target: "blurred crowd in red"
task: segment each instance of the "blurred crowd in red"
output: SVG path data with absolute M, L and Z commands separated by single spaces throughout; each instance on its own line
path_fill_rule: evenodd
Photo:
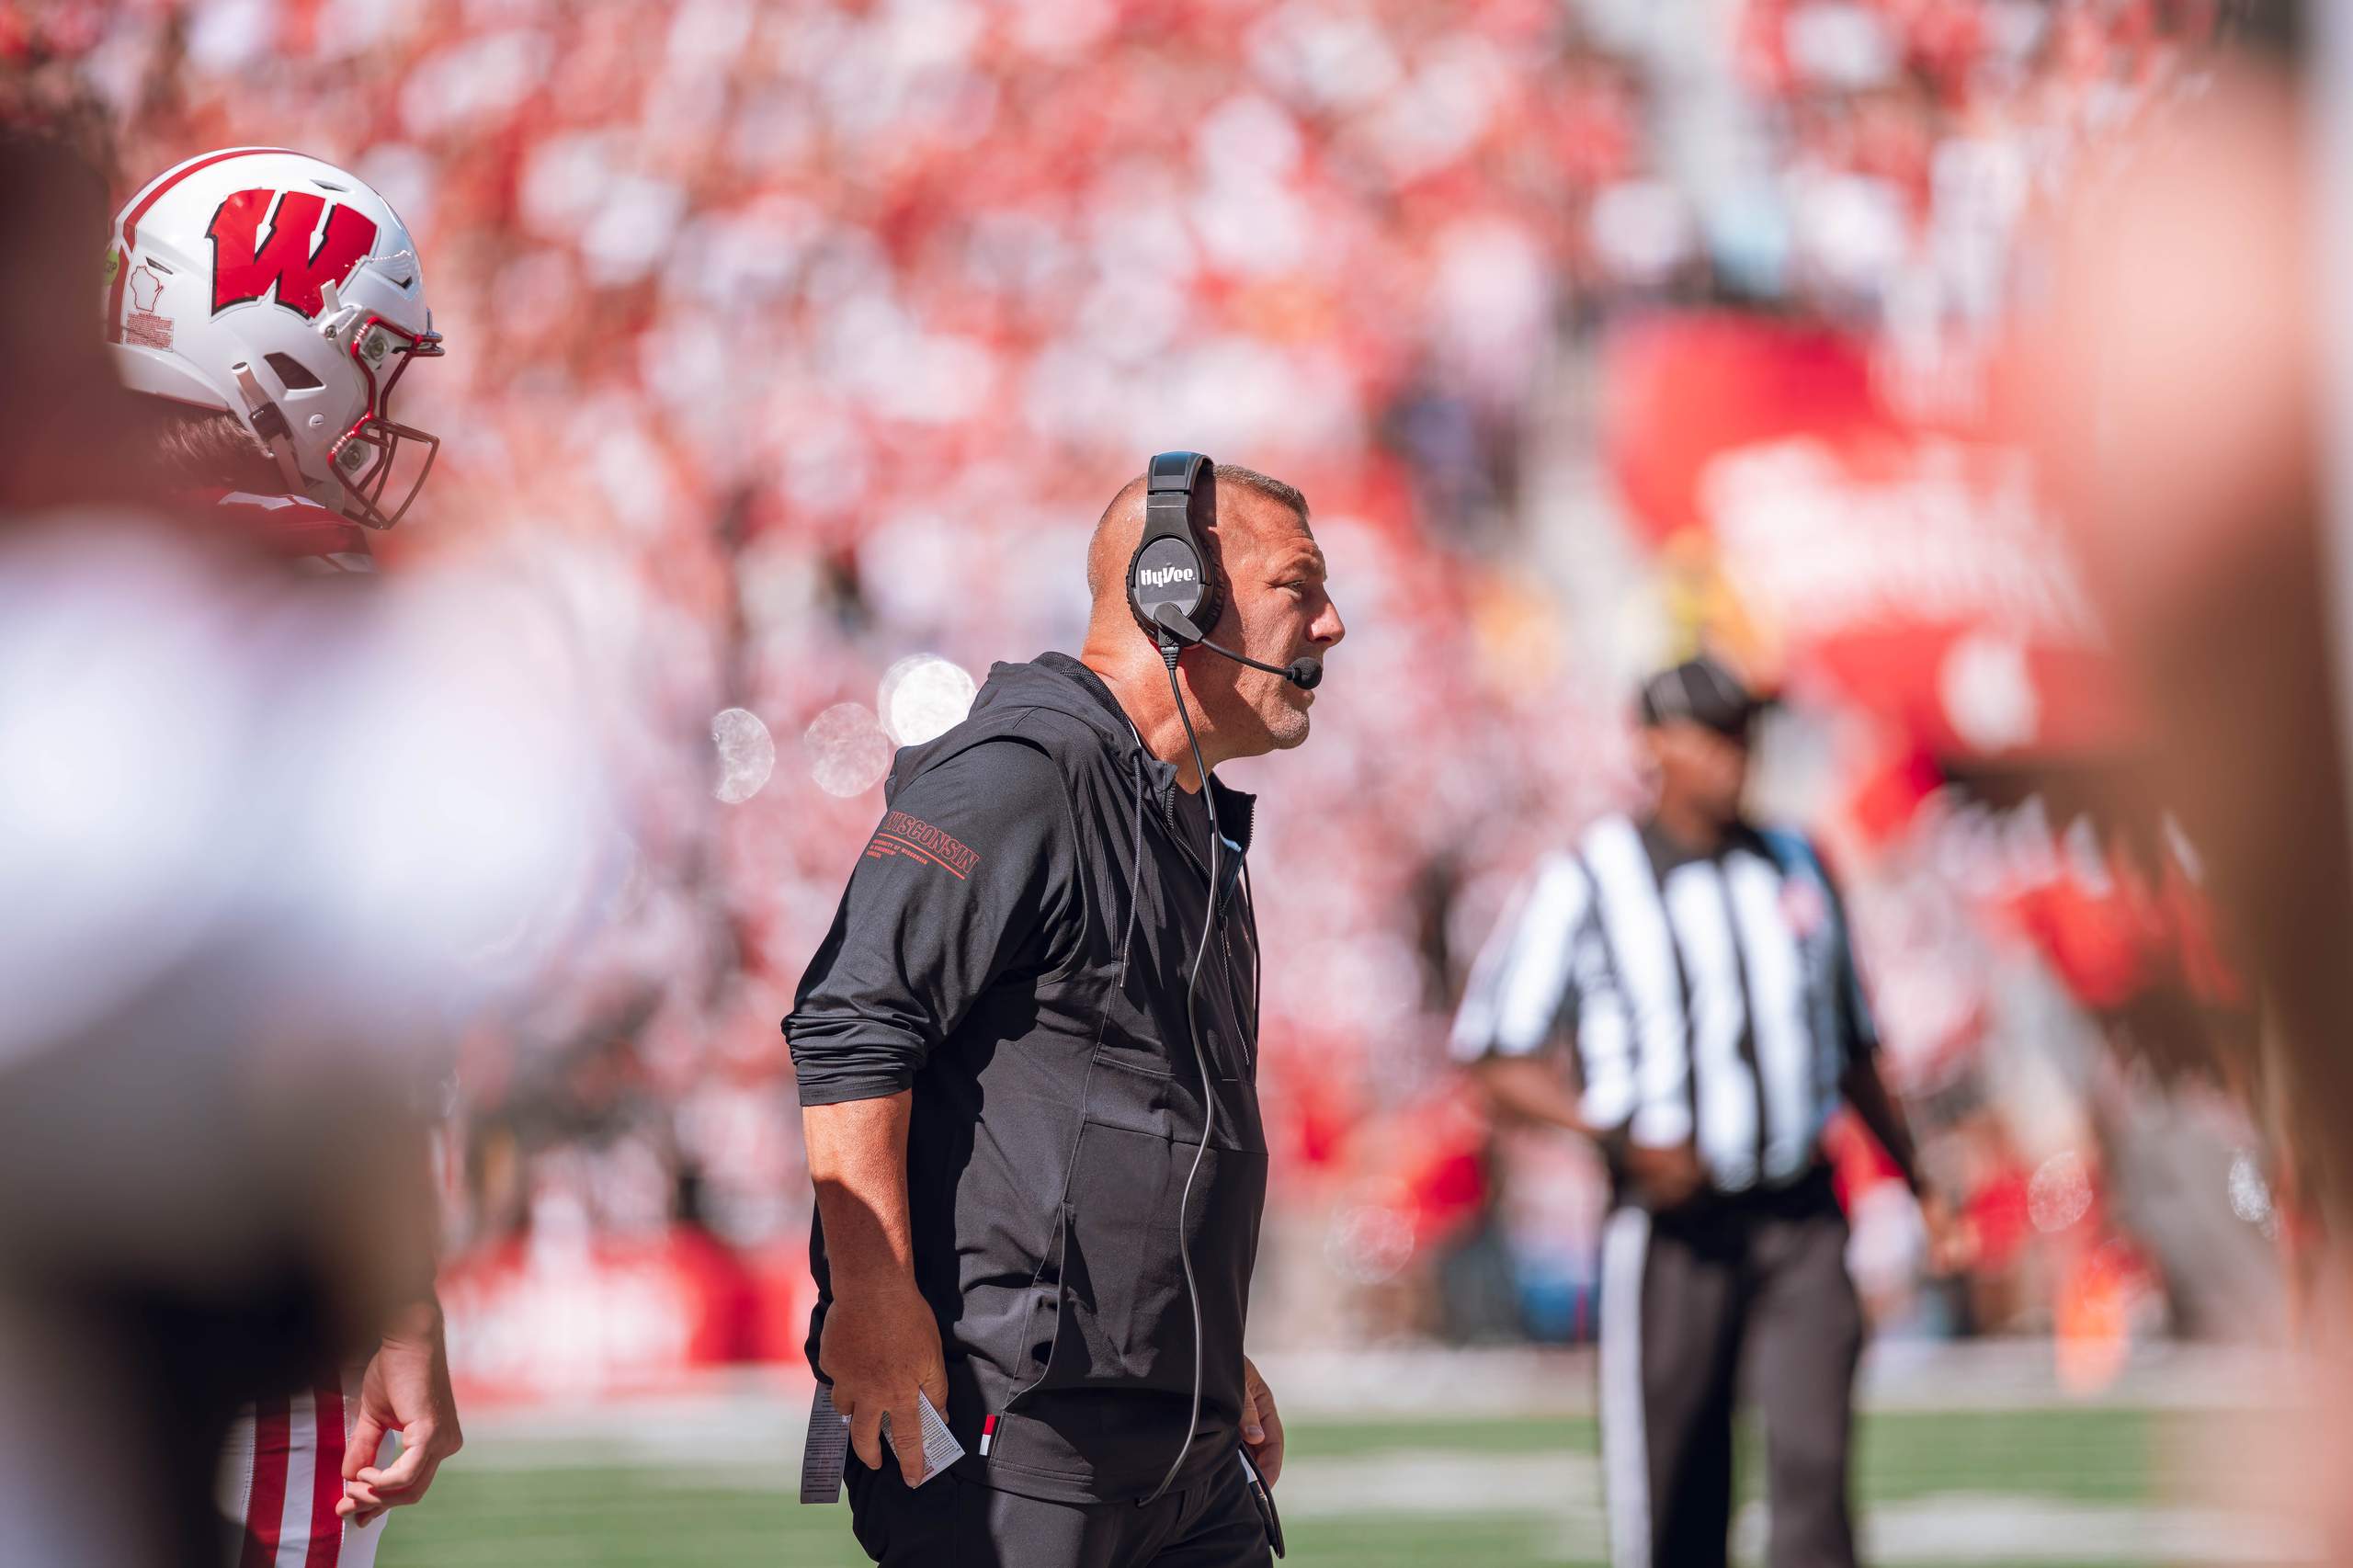
M 2017 868 L 1920 804 L 1955 754 L 2027 752 L 2051 738 L 2018 716 L 2017 682 L 2052 678 L 2040 644 L 1947 657 L 1984 607 L 1949 616 L 1923 673 L 1943 727 L 1848 674 L 1890 667 L 1802 619 L 1823 580 L 1760 588 L 1754 561 L 1788 562 L 1786 468 L 1745 472 L 1750 504 L 1660 506 L 1644 478 L 1717 455 L 1688 450 L 1688 381 L 1754 334 L 1826 335 L 1870 382 L 1874 431 L 1952 430 L 1984 415 L 1984 371 L 2012 310 L 2017 235 L 2100 138 L 2198 83 L 2216 0 L 1751 0 L 1733 32 L 1650 0 L 760 0 L 589 6 L 525 0 L 120 0 L 14 6 L 0 16 L 1 115 L 90 118 L 123 190 L 199 149 L 265 142 L 345 162 L 383 190 L 416 231 L 447 357 L 404 385 L 402 416 L 445 435 L 447 468 L 390 552 L 486 555 L 556 595 L 581 635 L 549 677 L 611 693 L 606 751 L 639 805 L 634 862 L 582 915 L 594 935 L 534 1008 L 474 1042 L 451 1216 L 485 1279 L 649 1245 L 683 1216 L 788 1279 L 806 1210 L 780 1016 L 872 818 L 898 722 L 876 685 L 903 656 L 931 653 L 972 671 L 1074 641 L 1083 618 L 1082 541 L 1097 508 L 1153 449 L 1186 445 L 1290 478 L 1309 494 L 1352 631 L 1305 750 L 1235 770 L 1265 797 L 1256 881 L 1271 945 L 1265 1096 L 1277 1152 L 1270 1305 L 1372 1333 L 1479 1324 L 1444 1304 L 1467 1235 L 1560 1233 L 1540 1153 L 1499 1210 L 1493 1140 L 1450 1084 L 1439 1042 L 1462 960 L 1533 854 L 1638 790 L 1624 737 L 1627 677 L 1702 629 L 1747 645 L 1819 706 L 1815 814 L 1853 863 L 1902 1060 L 1935 1063 L 1994 1027 L 1982 1000 L 2003 928 L 1955 918 L 1944 889 Z M 1620 597 L 1666 570 L 1663 635 L 1570 617 L 1543 574 L 1552 539 L 1581 528 L 1635 540 Z M 2001 1230 L 2004 1195 L 2087 1129 L 1982 1136 L 1956 1111 L 1938 1161 Z M 1823 432 L 1824 381 L 1753 384 L 1722 447 Z M 1638 396 L 1636 324 L 1706 311 L 1650 399 Z M 708 727 L 733 708 L 755 763 L 716 799 Z M 728 1353 L 776 1350 L 790 1333 L 738 1324 Z M 2049 1291 L 1978 1315 L 2049 1322 Z M 1833 488 L 1887 486 L 1869 464 L 1836 471 Z

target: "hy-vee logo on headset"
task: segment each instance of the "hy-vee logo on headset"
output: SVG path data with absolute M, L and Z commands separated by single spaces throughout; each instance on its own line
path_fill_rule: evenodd
M 1165 566 L 1144 568 L 1137 574 L 1141 585 L 1157 587 L 1165 586 L 1173 583 L 1195 581 L 1196 574 L 1190 567 Z

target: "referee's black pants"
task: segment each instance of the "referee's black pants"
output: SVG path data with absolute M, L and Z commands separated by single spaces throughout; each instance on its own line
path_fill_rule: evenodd
M 887 1457 L 881 1472 L 868 1470 L 852 1453 L 845 1471 L 857 1541 L 881 1568 L 1273 1568 L 1268 1535 L 1238 1462 L 1212 1468 L 1188 1487 L 1173 1489 L 1156 1503 L 1063 1504 L 995 1489 L 950 1471 L 911 1489 Z
M 1770 1521 L 1769 1568 L 1853 1568 L 1856 1557 L 1847 1492 L 1853 1381 L 1862 1341 L 1861 1312 L 1843 1258 L 1848 1232 L 1824 1169 L 1779 1192 L 1707 1199 L 1657 1216 L 1628 1204 L 1614 1209 L 1604 1228 L 1600 1282 L 1600 1415 L 1611 1568 L 1723 1568 L 1731 1518 L 1734 1391 L 1745 1382 L 1763 1415 Z

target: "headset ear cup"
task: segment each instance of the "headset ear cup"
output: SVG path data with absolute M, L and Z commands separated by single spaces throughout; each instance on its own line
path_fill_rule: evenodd
M 1200 567 L 1204 586 L 1204 593 L 1197 617 L 1197 623 L 1207 636 L 1215 638 L 1223 603 L 1223 590 L 1222 575 L 1204 554 Z
M 1126 590 L 1131 615 L 1144 631 L 1158 642 L 1166 631 L 1152 611 L 1176 609 L 1185 642 L 1211 634 L 1222 609 L 1222 590 L 1207 541 L 1215 521 L 1214 465 L 1202 454 L 1176 451 L 1156 454 L 1148 464 L 1144 527 L 1127 569 Z
M 1212 634 L 1222 608 L 1222 581 L 1193 540 L 1176 540 L 1188 554 L 1198 580 L 1202 585 L 1202 594 L 1191 618 L 1205 634 Z M 1172 536 L 1148 536 L 1140 542 L 1126 569 L 1126 590 L 1130 609 L 1139 627 L 1157 640 L 1163 629 L 1143 608 L 1138 575 L 1146 550 L 1155 543 L 1167 543 Z
M 1138 574 L 1145 550 L 1154 540 L 1148 529 L 1132 552 L 1126 569 L 1125 584 L 1127 597 L 1131 615 L 1142 629 L 1157 642 L 1162 629 L 1144 611 L 1141 598 Z

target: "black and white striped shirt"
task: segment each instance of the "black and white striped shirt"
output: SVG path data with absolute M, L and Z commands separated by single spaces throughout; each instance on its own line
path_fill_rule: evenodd
M 1590 1128 L 1652 1148 L 1693 1142 L 1713 1188 L 1727 1193 L 1787 1184 L 1811 1171 L 1846 1069 L 1876 1049 L 1876 1033 L 1859 983 L 1842 909 L 1822 861 L 1801 835 L 1737 827 L 1713 855 L 1688 853 L 1656 830 L 1614 816 L 1594 825 L 1574 849 L 1543 860 L 1480 953 L 1455 1024 L 1451 1049 L 1461 1061 L 1537 1053 L 1564 1033 L 1574 1038 L 1583 1114 Z

